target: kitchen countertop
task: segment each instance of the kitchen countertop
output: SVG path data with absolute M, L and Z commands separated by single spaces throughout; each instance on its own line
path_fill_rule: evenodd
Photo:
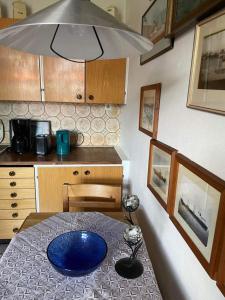
M 34 154 L 30 153 L 26 153 L 22 155 L 17 154 L 10 151 L 6 151 L 0 155 L 0 165 L 3 166 L 16 165 L 20 166 L 27 165 L 52 165 L 75 164 L 122 164 L 122 161 L 115 148 L 111 147 L 77 147 L 72 150 L 69 155 L 63 156 L 57 156 L 56 152 L 53 151 L 49 154 L 45 156 L 38 156 Z

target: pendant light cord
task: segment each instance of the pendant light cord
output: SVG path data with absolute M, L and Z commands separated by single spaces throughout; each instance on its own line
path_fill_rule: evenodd
M 70 59 L 64 56 L 55 50 L 53 47 L 54 42 L 60 26 L 60 24 L 58 24 L 56 29 L 52 40 L 50 46 L 51 51 L 57 55 L 58 56 L 66 60 L 71 62 L 80 63 L 91 62 L 96 60 L 103 56 L 104 52 L 104 50 L 101 43 L 100 39 L 96 30 L 95 26 L 92 26 L 94 32 L 100 48 L 101 50 L 101 54 L 94 59 L 82 61 L 78 61 Z
M 3 122 L 0 118 L 0 123 L 2 126 L 2 138 L 0 140 L 0 145 L 2 143 L 5 138 L 5 127 Z

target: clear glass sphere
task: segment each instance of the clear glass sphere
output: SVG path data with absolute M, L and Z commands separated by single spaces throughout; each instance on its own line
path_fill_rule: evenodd
M 141 229 L 140 226 L 136 225 L 131 225 L 125 229 L 124 234 L 124 236 L 123 234 L 125 240 L 130 243 L 135 244 L 141 240 L 143 236 L 142 235 Z
M 129 212 L 133 212 L 136 211 L 139 206 L 139 198 L 135 195 L 125 195 L 122 200 L 122 204 L 125 210 Z

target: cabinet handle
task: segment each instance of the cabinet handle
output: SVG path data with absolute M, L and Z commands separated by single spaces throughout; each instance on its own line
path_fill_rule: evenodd
M 19 205 L 16 203 L 12 203 L 11 206 L 13 208 L 15 208 Z
M 10 182 L 10 186 L 12 187 L 16 186 L 16 182 L 12 181 L 14 182 Z
M 13 228 L 13 232 L 16 233 L 20 230 L 17 228 Z
M 87 169 L 84 173 L 86 176 L 90 175 L 91 172 L 88 170 Z
M 74 175 L 76 176 L 80 174 L 79 173 L 78 171 L 74 171 L 73 174 Z
M 17 193 L 13 192 L 15 193 L 11 193 L 10 195 L 12 199 L 13 198 L 17 197 Z
M 13 218 L 17 218 L 18 217 L 18 213 L 13 213 L 12 216 Z
M 82 99 L 82 95 L 81 94 L 77 94 L 76 97 L 79 101 L 80 100 Z
M 16 175 L 15 171 L 10 171 L 9 173 L 9 177 L 10 175 L 11 177 Z
M 89 97 L 89 100 L 93 101 L 91 100 L 94 100 L 94 96 L 93 95 L 89 95 L 88 99 Z

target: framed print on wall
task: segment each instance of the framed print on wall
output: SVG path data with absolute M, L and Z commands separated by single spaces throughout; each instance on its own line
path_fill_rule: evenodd
M 192 62 L 192 66 L 189 87 L 187 106 L 191 108 L 207 111 L 220 114 L 225 114 L 225 10 L 198 24 L 196 28 L 195 41 Z
M 224 241 L 223 246 L 221 250 L 221 257 L 219 262 L 219 266 L 217 278 L 217 285 L 225 297 L 225 229 L 224 231 Z
M 141 87 L 140 103 L 139 124 L 139 130 L 148 135 L 154 138 L 158 137 L 157 136 L 158 126 L 159 110 L 160 104 L 161 86 L 161 82 L 156 84 Z
M 169 203 L 168 199 L 170 199 L 169 193 L 171 190 L 171 179 L 174 173 L 174 161 L 177 150 L 167 145 L 156 140 L 152 139 L 150 143 L 149 157 L 148 176 L 147 185 L 156 198 L 166 211 L 169 211 Z
M 181 234 L 196 256 L 211 277 L 214 277 L 218 266 L 218 257 L 221 246 L 221 242 L 225 224 L 225 182 L 210 172 L 190 160 L 181 154 L 176 154 L 175 161 L 175 175 L 173 179 L 171 195 L 171 204 L 170 215 L 171 219 Z
M 171 0 L 173 5 L 173 10 L 172 8 L 173 13 L 171 25 L 171 31 L 173 35 L 180 32 L 188 27 L 193 24 L 196 23 L 199 18 L 208 13 L 209 13 L 215 9 L 218 9 L 224 6 L 224 0 Z
M 172 4 L 171 0 L 153 0 L 149 8 L 144 14 L 142 18 L 142 35 L 146 37 L 152 41 L 153 45 L 153 49 L 147 53 L 141 56 L 140 60 L 140 64 L 142 65 L 164 53 L 173 47 L 173 40 L 170 38 L 165 38 L 169 31 L 171 26 L 172 10 Z

